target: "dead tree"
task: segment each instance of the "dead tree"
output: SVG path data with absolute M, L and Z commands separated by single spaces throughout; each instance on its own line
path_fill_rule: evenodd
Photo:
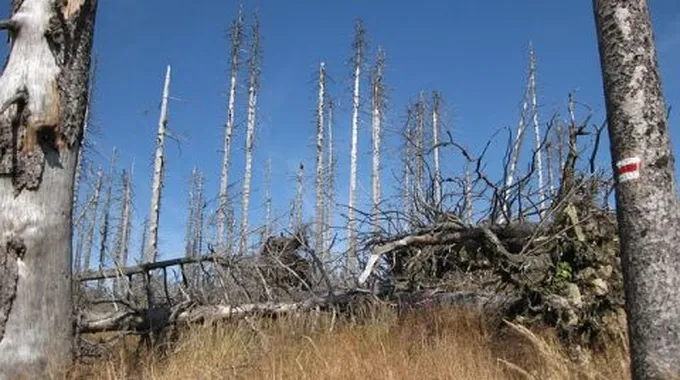
M 132 189 L 131 178 L 133 171 L 131 170 L 128 174 L 124 169 L 121 176 L 123 195 L 120 218 L 117 235 L 116 244 L 116 254 L 115 263 L 116 267 L 124 268 L 127 265 L 131 230 L 132 210 Z M 119 279 L 116 280 L 116 288 L 120 294 L 122 294 L 121 283 Z
M 167 122 L 168 118 L 168 103 L 170 91 L 171 68 L 168 64 L 165 77 L 161 106 L 161 109 L 156 140 L 156 146 L 152 187 L 152 195 L 151 199 L 148 223 L 148 232 L 144 255 L 144 261 L 148 263 L 156 261 L 158 253 L 158 236 L 160 213 L 164 171 L 164 143 L 166 135 Z
M 319 70 L 318 89 L 317 124 L 316 179 L 315 188 L 316 186 L 315 235 L 315 250 L 317 254 L 321 255 L 324 248 L 324 194 L 324 131 L 324 115 L 325 93 L 325 63 L 321 61 Z
M 185 236 L 185 257 L 189 258 L 193 256 L 194 224 L 195 220 L 195 213 L 197 200 L 196 189 L 196 181 L 197 169 L 195 166 L 192 170 L 188 197 L 187 208 L 187 216 Z
M 442 183 L 440 163 L 439 131 L 440 127 L 439 122 L 440 120 L 441 96 L 439 92 L 435 91 L 433 94 L 432 105 L 432 133 L 434 176 L 434 200 L 437 207 L 441 207 L 442 197 Z
M 347 273 L 351 273 L 354 269 L 356 265 L 357 254 L 357 224 L 355 215 L 357 191 L 358 130 L 360 106 L 360 82 L 361 72 L 365 51 L 365 29 L 362 21 L 358 20 L 355 25 L 355 34 L 353 44 L 354 54 L 352 59 L 354 88 L 352 107 L 352 130 L 350 160 L 350 171 L 348 213 L 348 249 L 346 261 L 346 269 Z
M 537 100 L 536 81 L 536 76 L 537 72 L 536 67 L 536 59 L 533 45 L 530 46 L 530 75 L 529 84 L 531 100 L 532 116 L 532 121 L 534 130 L 535 144 L 535 157 L 538 186 L 538 198 L 539 210 L 542 216 L 545 209 L 545 197 L 543 171 L 543 157 L 540 128 L 539 124 Z
M 380 161 L 381 150 L 382 124 L 385 104 L 383 78 L 383 73 L 385 62 L 385 53 L 379 46 L 374 69 L 372 75 L 372 167 L 372 222 L 375 234 L 380 233 L 380 224 L 379 220 L 381 196 Z
M 191 254 L 193 257 L 201 255 L 203 247 L 203 241 L 204 223 L 205 215 L 204 211 L 205 207 L 204 190 L 205 182 L 205 178 L 203 174 L 200 170 L 197 170 L 193 178 L 195 191 L 195 200 L 193 214 L 193 227 L 194 225 Z
M 97 0 L 24 0 L 12 2 L 10 19 L 0 22 L 0 28 L 9 30 L 11 46 L 0 80 L 0 341 L 0 378 L 45 378 L 62 370 L 72 358 L 71 246 L 74 180 L 78 153 L 82 142 L 85 111 L 87 106 L 91 53 Z
M 114 146 L 112 153 L 106 187 L 103 207 L 101 216 L 102 218 L 100 227 L 99 258 L 99 270 L 103 270 L 105 268 L 106 254 L 108 250 L 108 240 L 110 232 L 110 223 L 111 205 L 115 173 L 117 151 Z M 100 281 L 98 285 L 101 289 L 103 285 L 103 281 Z
M 101 166 L 98 171 L 94 186 L 91 209 L 90 222 L 87 233 L 87 239 L 83 253 L 83 263 L 82 270 L 89 270 L 92 251 L 94 244 L 94 238 L 98 215 L 99 209 L 99 202 L 101 194 L 101 189 L 103 181 L 103 171 Z
M 677 253 L 680 242 L 680 214 L 677 206 L 674 171 L 674 159 L 671 147 L 650 14 L 646 0 L 593 0 L 596 23 L 611 145 L 612 168 L 616 174 L 616 204 L 622 266 L 625 288 L 632 370 L 634 379 L 673 378 L 680 373 L 680 269 L 680 258 Z
M 330 228 L 335 205 L 335 173 L 336 159 L 333 142 L 333 120 L 334 104 L 332 99 L 328 96 L 327 107 L 327 167 L 326 171 L 327 189 L 327 194 L 326 209 L 324 213 L 325 220 L 325 224 L 327 227 L 324 240 L 328 243 L 329 239 Z M 323 250 L 322 259 L 326 259 L 329 255 L 326 254 L 326 250 Z
M 304 167 L 303 163 L 300 163 L 296 176 L 296 196 L 295 200 L 293 204 L 293 216 L 291 224 L 291 231 L 295 230 L 300 229 L 303 223 L 303 212 L 304 190 Z
M 245 151 L 246 156 L 245 161 L 244 178 L 242 198 L 242 207 L 239 255 L 246 255 L 249 223 L 249 213 L 250 191 L 252 172 L 252 161 L 255 133 L 257 94 L 259 89 L 260 75 L 260 62 L 261 56 L 259 24 L 259 17 L 255 15 L 252 31 L 249 61 L 248 103 L 247 124 Z
M 415 159 L 415 185 L 417 201 L 421 203 L 424 199 L 425 194 L 424 190 L 425 180 L 425 156 L 424 152 L 425 142 L 425 101 L 424 92 L 421 91 L 415 106 L 415 140 L 411 143 L 414 143 Z
M 232 23 L 231 32 L 231 70 L 227 120 L 225 128 L 224 146 L 222 168 L 220 182 L 219 204 L 217 216 L 217 245 L 223 249 L 227 246 L 225 236 L 227 224 L 228 183 L 231 155 L 231 143 L 234 127 L 235 102 L 237 83 L 237 78 L 240 60 L 240 52 L 243 39 L 243 11 L 239 8 L 239 13 L 236 20 Z
M 272 225 L 272 206 L 271 183 L 271 175 L 272 163 L 271 159 L 267 159 L 265 170 L 265 221 L 264 234 L 265 238 L 271 235 L 271 234 L 274 229 Z

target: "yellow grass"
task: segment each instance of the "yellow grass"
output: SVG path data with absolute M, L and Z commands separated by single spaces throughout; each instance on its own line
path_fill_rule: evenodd
M 363 322 L 351 321 L 339 322 L 327 317 L 308 317 L 250 320 L 212 326 L 193 326 L 184 330 L 165 353 L 135 353 L 136 342 L 129 340 L 114 349 L 109 359 L 91 364 L 78 364 L 68 379 L 353 379 L 584 379 L 629 379 L 627 356 L 624 340 L 610 342 L 604 352 L 598 354 L 584 353 L 580 365 L 569 359 L 550 331 L 532 332 L 520 326 L 508 324 L 503 331 L 489 331 L 475 314 L 468 312 L 439 310 L 416 313 L 400 317 L 389 311 L 374 311 Z

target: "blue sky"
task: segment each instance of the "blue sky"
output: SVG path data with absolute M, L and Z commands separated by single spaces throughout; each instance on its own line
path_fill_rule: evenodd
M 567 2 L 530 0 L 518 1 L 491 0 L 461 1 L 434 0 L 418 3 L 407 1 L 285 1 L 243 1 L 248 22 L 256 9 L 260 15 L 263 52 L 261 90 L 258 102 L 251 222 L 257 223 L 262 212 L 264 164 L 267 157 L 273 160 L 273 195 L 276 214 L 285 215 L 294 192 L 293 175 L 300 160 L 307 167 L 306 216 L 310 219 L 313 200 L 315 78 L 319 62 L 325 60 L 331 81 L 329 90 L 340 106 L 335 122 L 336 147 L 339 157 L 338 202 L 347 201 L 350 124 L 350 67 L 351 45 L 354 19 L 362 18 L 367 29 L 370 61 L 380 44 L 388 56 L 385 77 L 390 97 L 386 122 L 391 130 L 402 126 L 407 102 L 415 99 L 420 91 L 440 90 L 446 103 L 444 124 L 461 143 L 478 150 L 499 128 L 516 126 L 526 78 L 529 42 L 533 42 L 538 60 L 538 91 L 541 120 L 545 121 L 557 110 L 564 114 L 568 92 L 574 90 L 579 101 L 592 106 L 597 123 L 604 117 L 602 86 L 591 0 L 575 0 Z M 121 166 L 128 167 L 135 161 L 136 218 L 138 222 L 148 213 L 154 144 L 165 65 L 173 65 L 169 126 L 183 141 L 167 143 L 166 179 L 161 216 L 161 257 L 175 257 L 183 251 L 185 213 L 189 174 L 195 165 L 206 173 L 208 198 L 217 194 L 223 131 L 226 113 L 229 59 L 228 27 L 239 7 L 235 1 L 135 0 L 100 0 L 94 51 L 98 59 L 97 86 L 93 101 L 93 120 L 96 126 L 90 159 L 105 165 L 114 146 L 119 148 Z M 675 106 L 680 103 L 680 4 L 676 0 L 650 0 L 667 104 Z M 361 117 L 359 179 L 360 201 L 370 198 L 370 118 L 366 112 Z M 239 189 L 242 177 L 246 95 L 241 81 L 236 118 L 238 122 L 231 177 Z M 461 159 L 444 150 L 442 160 L 449 176 L 461 171 Z M 487 158 L 490 167 L 502 159 L 505 140 L 500 136 Z M 384 159 L 386 167 L 399 158 L 389 136 Z M 678 144 L 675 112 L 670 121 L 674 147 Z M 609 158 L 606 144 L 602 157 L 606 166 Z M 384 187 L 389 189 L 391 178 L 386 171 Z M 133 245 L 138 246 L 139 234 L 134 234 Z

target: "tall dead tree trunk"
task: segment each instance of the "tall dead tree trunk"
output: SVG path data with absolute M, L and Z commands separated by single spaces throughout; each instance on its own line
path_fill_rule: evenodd
M 195 190 L 194 219 L 193 223 L 194 227 L 193 235 L 192 256 L 195 257 L 201 255 L 203 244 L 204 220 L 204 210 L 205 206 L 204 191 L 205 178 L 201 170 L 197 171 L 194 179 L 196 192 Z
M 425 135 L 425 100 L 424 93 L 421 91 L 420 95 L 415 108 L 415 157 L 416 161 L 415 165 L 416 195 L 419 202 L 424 201 L 425 165 L 424 145 Z
M 593 4 L 597 30 L 612 156 L 612 167 L 617 176 L 616 191 L 617 215 L 628 321 L 632 370 L 634 379 L 663 378 L 676 378 L 680 373 L 680 264 L 677 251 L 680 246 L 680 216 L 677 205 L 674 172 L 674 159 L 671 147 L 650 14 L 646 0 L 594 0 Z
M 356 260 L 357 242 L 357 232 L 355 212 L 356 207 L 357 187 L 358 131 L 360 104 L 360 81 L 362 64 L 365 52 L 365 31 L 362 20 L 358 20 L 355 25 L 355 34 L 353 43 L 354 55 L 352 60 L 354 73 L 353 71 L 354 89 L 352 107 L 352 127 L 350 159 L 350 173 L 348 211 L 348 249 L 346 261 L 346 273 L 352 273 L 357 264 Z
M 260 60 L 261 56 L 260 45 L 259 19 L 256 14 L 252 28 L 251 45 L 249 51 L 250 55 L 249 60 L 249 80 L 248 93 L 249 97 L 248 104 L 246 142 L 245 151 L 246 155 L 245 164 L 242 200 L 241 230 L 240 234 L 239 255 L 245 255 L 247 250 L 249 219 L 250 190 L 252 174 L 252 160 L 254 144 L 256 116 L 257 94 L 259 89 L 260 73 Z
M 385 63 L 385 58 L 384 51 L 379 46 L 372 78 L 372 199 L 372 222 L 376 235 L 381 230 L 379 221 L 380 215 L 381 190 L 380 167 L 380 155 L 382 131 L 382 122 L 384 110 L 384 98 L 383 71 Z
M 123 192 L 122 205 L 120 209 L 120 218 L 117 235 L 115 265 L 120 268 L 125 267 L 127 263 L 128 257 L 130 239 L 132 208 L 132 190 L 131 181 L 132 171 L 128 174 L 124 169 L 121 178 Z M 119 295 L 123 294 L 122 283 L 119 278 L 116 281 L 116 288 Z
M 76 167 L 74 181 L 73 207 L 74 215 L 79 207 L 79 196 L 82 173 L 84 169 L 84 150 L 85 150 L 89 127 L 91 123 L 91 107 L 96 71 L 94 62 L 92 66 L 88 88 L 88 104 L 85 112 L 83 128 L 83 138 L 78 150 L 76 161 Z
M 95 232 L 99 210 L 99 203 L 101 195 L 101 189 L 103 182 L 103 169 L 100 167 L 98 171 L 94 186 L 91 210 L 90 223 L 88 228 L 86 241 L 84 250 L 83 251 L 83 263 L 82 270 L 89 270 L 94 240 Z
M 291 232 L 296 231 L 302 226 L 303 222 L 303 213 L 304 191 L 304 167 L 303 163 L 300 163 L 297 173 L 296 178 L 296 198 L 294 202 L 294 210 L 293 227 L 291 228 Z
M 536 77 L 537 73 L 535 51 L 532 44 L 530 50 L 530 86 L 532 114 L 532 120 L 534 131 L 536 155 L 535 155 L 538 186 L 539 208 L 541 215 L 543 215 L 545 208 L 545 198 L 543 162 L 543 154 L 541 146 L 541 138 L 539 121 L 538 116 L 537 93 L 536 86 Z
M 440 108 L 441 106 L 441 96 L 439 92 L 435 91 L 433 95 L 432 114 L 432 138 L 433 147 L 434 183 L 434 200 L 437 207 L 441 207 L 442 195 L 442 184 L 440 164 L 439 133 Z
M 324 240 L 328 243 L 330 243 L 330 228 L 334 211 L 335 203 L 335 171 L 336 159 L 334 151 L 333 132 L 333 120 L 334 104 L 332 100 L 329 96 L 327 96 L 328 100 L 327 105 L 327 151 L 327 172 L 326 176 L 327 184 L 327 196 L 326 209 L 324 213 L 325 219 L 325 225 L 327 226 Z M 330 256 L 325 249 L 321 257 L 324 261 Z
M 148 219 L 148 233 L 144 253 L 144 262 L 150 263 L 156 260 L 158 253 L 158 235 L 164 171 L 164 143 L 166 135 L 167 122 L 168 118 L 168 103 L 170 91 L 171 68 L 168 64 L 166 72 L 162 97 L 161 108 L 156 141 L 156 146 L 152 187 L 152 194 Z
M 88 101 L 87 93 L 97 0 L 24 0 L 14 1 L 10 20 L 0 23 L 0 28 L 10 30 L 11 47 L 0 81 L 0 217 L 0 378 L 46 378 L 51 370 L 61 370 L 72 358 L 71 244 L 74 179 L 78 152 L 82 140 L 85 111 Z
M 237 83 L 237 78 L 240 60 L 240 52 L 243 39 L 243 13 L 241 8 L 236 20 L 232 23 L 231 32 L 231 65 L 230 86 L 228 104 L 228 112 L 225 130 L 223 159 L 220 183 L 219 204 L 217 216 L 217 240 L 218 248 L 224 249 L 226 247 L 225 234 L 227 218 L 228 190 L 228 180 L 231 156 L 231 143 L 234 127 L 234 122 L 235 102 Z
M 324 187 L 324 124 L 325 83 L 325 63 L 321 62 L 319 70 L 318 96 L 317 115 L 317 149 L 316 172 L 316 184 L 315 237 L 315 250 L 317 254 L 321 255 L 324 247 L 324 200 L 325 196 Z
M 185 236 L 185 257 L 188 258 L 193 257 L 192 249 L 193 251 L 194 228 L 196 205 L 196 180 L 197 168 L 194 166 L 192 170 L 191 177 L 188 199 L 187 210 L 187 216 Z
M 272 225 L 272 207 L 271 184 L 271 173 L 272 163 L 271 159 L 267 159 L 265 170 L 265 228 L 264 233 L 265 239 L 269 237 L 272 233 L 274 229 Z
M 99 261 L 98 265 L 100 272 L 105 269 L 106 254 L 108 250 L 108 240 L 110 232 L 110 223 L 111 205 L 113 188 L 115 175 L 115 171 L 117 151 L 114 146 L 112 153 L 107 181 L 107 184 L 104 201 L 102 212 L 102 218 L 100 228 L 100 238 Z M 101 289 L 103 285 L 103 281 L 99 281 L 98 285 Z

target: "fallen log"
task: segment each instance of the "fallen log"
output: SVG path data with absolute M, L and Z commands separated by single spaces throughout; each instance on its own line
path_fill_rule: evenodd
M 76 280 L 82 282 L 106 279 L 145 273 L 153 270 L 162 269 L 172 266 L 195 264 L 208 261 L 218 263 L 222 265 L 229 265 L 229 260 L 223 257 L 215 256 L 206 256 L 187 258 L 180 258 L 141 264 L 140 265 L 121 268 L 115 268 L 104 270 L 90 270 L 81 272 L 75 276 Z
M 128 331 L 143 332 L 152 330 L 161 330 L 167 326 L 188 323 L 200 323 L 208 321 L 238 319 L 253 315 L 268 316 L 277 316 L 299 312 L 305 312 L 313 310 L 328 310 L 332 308 L 342 308 L 362 300 L 376 300 L 370 292 L 363 290 L 353 290 L 346 292 L 339 292 L 323 297 L 315 297 L 299 302 L 271 302 L 236 305 L 203 305 L 167 307 L 157 307 L 146 310 L 135 311 L 131 310 L 101 315 L 82 315 L 76 327 L 81 334 L 87 334 L 117 331 Z M 396 294 L 389 299 L 382 301 L 398 308 L 413 309 L 438 305 L 446 307 L 471 308 L 481 311 L 490 311 L 497 312 L 506 309 L 514 300 L 509 297 L 498 294 L 469 292 L 434 293 L 424 291 L 418 292 Z

